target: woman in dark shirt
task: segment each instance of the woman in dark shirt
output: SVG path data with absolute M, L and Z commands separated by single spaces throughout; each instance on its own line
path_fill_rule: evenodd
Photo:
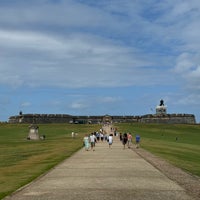
M 124 133 L 123 135 L 122 142 L 124 146 L 124 150 L 125 148 L 125 146 L 128 140 L 127 133 Z

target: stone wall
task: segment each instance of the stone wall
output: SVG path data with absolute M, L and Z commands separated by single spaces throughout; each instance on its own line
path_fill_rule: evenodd
M 106 116 L 106 118 L 107 118 L 113 123 L 135 122 L 148 123 L 155 123 L 176 124 L 194 124 L 196 123 L 195 116 L 192 114 L 165 114 L 161 115 L 153 114 L 155 115 L 150 114 L 141 116 L 109 116 L 109 119 L 107 115 L 103 116 L 75 116 L 63 114 L 20 114 L 22 115 L 12 116 L 9 119 L 9 123 L 27 123 L 31 124 L 34 123 L 38 124 L 45 123 L 75 123 L 79 124 L 92 123 L 100 123 L 104 122 Z
M 72 116 L 68 115 L 60 114 L 21 114 L 23 115 L 11 116 L 9 119 L 9 123 L 28 123 L 30 124 L 35 123 L 39 124 L 37 123 L 69 123 L 70 120 L 73 120 Z
M 194 124 L 196 123 L 195 116 L 192 114 L 166 114 L 164 115 L 145 115 L 141 118 L 141 122 L 144 123 L 156 123 L 173 124 Z

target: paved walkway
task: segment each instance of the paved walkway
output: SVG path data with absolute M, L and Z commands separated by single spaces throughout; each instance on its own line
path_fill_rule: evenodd
M 13 196 L 6 198 L 6 200 L 80 200 L 137 200 L 192 200 L 179 185 L 169 179 L 159 171 L 138 155 L 132 150 L 128 148 L 124 150 L 122 145 L 117 138 L 114 138 L 114 142 L 111 149 L 109 149 L 107 142 L 100 142 L 96 144 L 95 151 L 86 151 L 82 149 L 76 153 L 74 155 L 57 166 L 47 174 L 36 181 L 33 182 L 23 189 L 15 193 Z

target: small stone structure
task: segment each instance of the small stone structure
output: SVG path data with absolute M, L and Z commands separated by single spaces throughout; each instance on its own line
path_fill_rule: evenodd
M 37 125 L 33 124 L 29 126 L 29 133 L 27 139 L 30 140 L 39 140 L 40 139 L 39 134 L 39 130 L 38 132 L 39 128 Z

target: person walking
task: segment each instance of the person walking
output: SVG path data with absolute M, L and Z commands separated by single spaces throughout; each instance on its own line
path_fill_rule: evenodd
M 140 144 L 140 135 L 136 135 L 135 139 L 136 141 L 136 148 L 139 148 Z
M 127 135 L 128 139 L 128 148 L 130 148 L 132 143 L 132 137 L 131 133 L 128 133 L 128 137 Z
M 122 142 L 123 136 L 121 132 L 119 136 L 121 142 Z
M 99 142 L 100 138 L 100 133 L 98 131 L 96 134 L 97 142 Z
M 84 146 L 86 151 L 88 151 L 90 146 L 89 139 L 88 135 L 86 134 L 83 139 Z
M 100 136 L 102 143 L 104 139 L 104 134 L 102 133 L 100 133 Z
M 109 147 L 110 149 L 113 142 L 113 135 L 111 133 L 108 137 L 108 141 Z
M 96 137 L 93 132 L 90 136 L 90 138 L 91 150 L 95 151 L 95 145 Z
M 125 145 L 126 145 L 128 139 L 127 134 L 128 133 L 124 133 L 122 138 L 122 142 L 124 147 L 123 149 L 125 149 Z

